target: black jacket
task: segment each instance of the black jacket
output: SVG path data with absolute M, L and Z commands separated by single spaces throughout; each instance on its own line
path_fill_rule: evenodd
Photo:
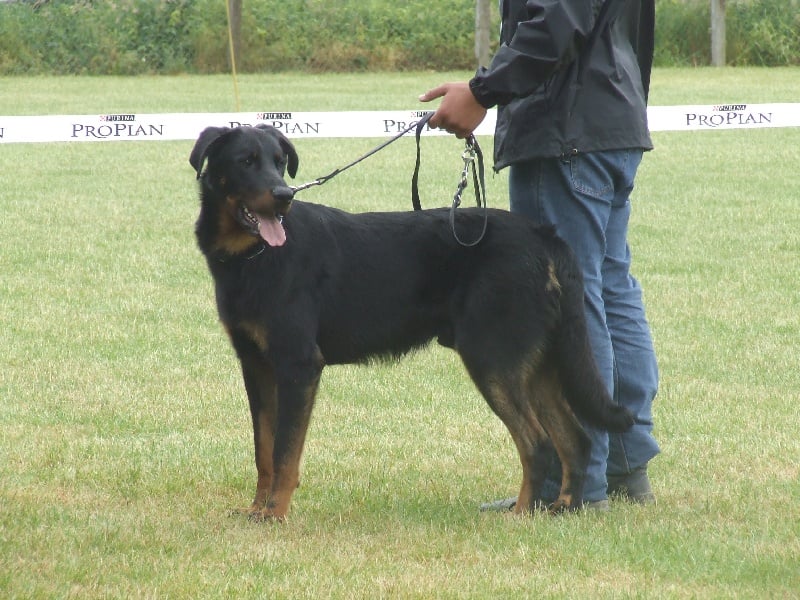
M 496 171 L 516 162 L 537 158 L 566 156 L 582 152 L 629 148 L 652 149 L 647 123 L 646 105 L 653 54 L 654 26 L 654 0 L 501 0 L 502 20 L 501 45 L 488 68 L 480 68 L 469 84 L 477 100 L 486 107 L 498 106 L 494 153 Z

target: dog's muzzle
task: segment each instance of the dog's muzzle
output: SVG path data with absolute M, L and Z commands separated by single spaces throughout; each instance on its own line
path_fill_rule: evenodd
M 239 222 L 254 235 L 259 236 L 268 245 L 274 247 L 282 246 L 286 241 L 286 233 L 283 227 L 283 219 L 290 209 L 294 194 L 291 188 L 284 186 L 278 186 L 270 190 L 271 203 L 266 203 L 266 198 L 262 201 L 268 205 L 261 207 L 266 210 L 254 210 L 247 207 L 243 202 L 240 206 Z
M 288 209 L 293 199 L 295 191 L 294 189 L 286 186 L 279 186 L 271 189 L 271 194 L 275 203 L 276 212 L 283 213 Z

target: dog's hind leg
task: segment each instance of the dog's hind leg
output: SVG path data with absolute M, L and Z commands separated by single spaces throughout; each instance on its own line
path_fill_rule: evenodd
M 562 468 L 562 483 L 558 499 L 548 508 L 554 513 L 579 509 L 582 503 L 583 486 L 590 453 L 590 440 L 567 403 L 562 390 L 559 376 L 555 368 L 543 367 L 528 383 L 529 398 L 542 426 L 549 437 L 561 462 Z
M 462 355 L 467 369 L 476 385 L 493 411 L 503 422 L 509 431 L 518 451 L 522 467 L 522 482 L 514 509 L 516 513 L 529 513 L 543 507 L 540 500 L 540 491 L 545 476 L 548 453 L 544 451 L 550 442 L 528 399 L 525 387 L 526 379 L 521 376 L 521 371 L 497 370 L 491 374 Z

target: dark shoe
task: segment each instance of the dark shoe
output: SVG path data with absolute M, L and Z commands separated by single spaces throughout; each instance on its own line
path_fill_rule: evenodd
M 634 503 L 641 504 L 651 504 L 656 502 L 655 496 L 651 488 L 647 472 L 647 466 L 645 465 L 635 469 L 629 473 L 620 475 L 608 475 L 608 496 L 616 496 Z
M 513 510 L 517 502 L 517 497 L 513 497 L 482 504 L 478 507 L 480 512 L 509 512 Z
M 478 507 L 480 512 L 509 512 L 513 510 L 517 502 L 517 497 L 513 497 L 482 504 Z M 608 512 L 610 508 L 608 500 L 604 499 L 599 501 L 587 502 L 583 502 L 581 509 L 599 512 Z
M 603 500 L 584 502 L 582 506 L 582 510 L 599 513 L 610 512 L 610 507 L 608 499 L 603 499 Z

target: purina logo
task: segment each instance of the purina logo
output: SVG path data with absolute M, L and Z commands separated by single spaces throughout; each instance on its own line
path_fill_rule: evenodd
M 100 115 L 100 121 L 109 122 L 131 122 L 135 121 L 135 114 L 111 114 L 109 115 Z
M 713 106 L 712 109 L 714 111 L 723 112 L 742 111 L 746 110 L 747 106 L 746 104 L 740 104 L 736 105 L 730 104 L 732 105 L 721 105 Z
M 257 119 L 262 121 L 271 120 L 292 120 L 292 112 L 263 112 L 261 113 L 257 113 Z

